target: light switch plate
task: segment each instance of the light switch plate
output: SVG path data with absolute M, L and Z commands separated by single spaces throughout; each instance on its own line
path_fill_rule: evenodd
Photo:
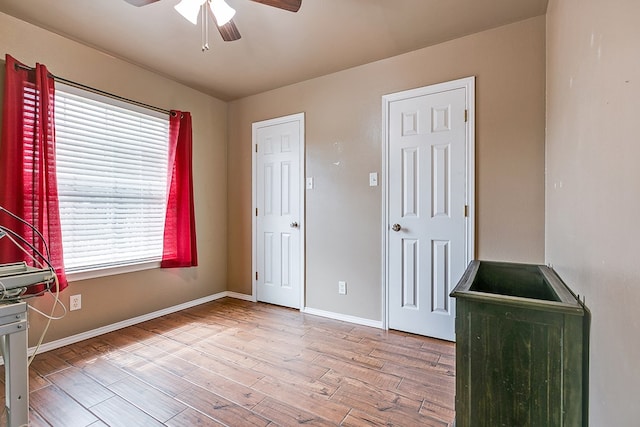
M 338 284 L 338 293 L 344 295 L 345 295 L 347 291 L 346 288 L 346 281 L 339 281 Z
M 369 174 L 369 185 L 372 186 L 377 186 L 378 184 L 378 174 L 375 172 L 373 172 Z

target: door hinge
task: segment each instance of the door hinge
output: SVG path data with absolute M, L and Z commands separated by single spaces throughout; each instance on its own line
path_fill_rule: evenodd
M 257 218 L 258 214 L 258 208 L 256 208 L 255 211 L 255 215 Z
M 258 150 L 258 144 L 255 144 L 255 151 L 257 154 Z
M 465 109 L 464 114 L 464 121 L 467 122 L 468 120 L 468 111 L 469 110 Z
M 257 282 L 258 278 L 258 273 L 256 270 L 255 275 L 255 279 Z
M 469 216 L 468 213 L 469 215 L 468 209 L 469 211 L 468 206 L 469 205 L 465 205 L 464 208 L 464 217 L 468 217 Z

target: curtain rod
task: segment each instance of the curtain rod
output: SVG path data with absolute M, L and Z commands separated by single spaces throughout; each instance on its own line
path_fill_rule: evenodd
M 48 72 L 49 76 L 56 81 L 78 88 L 114 99 L 122 101 L 169 115 L 173 114 L 171 111 L 157 107 L 133 100 L 117 95 L 98 89 L 73 81 L 60 77 Z M 17 63 L 14 65 L 18 68 L 29 71 L 33 71 L 34 68 Z

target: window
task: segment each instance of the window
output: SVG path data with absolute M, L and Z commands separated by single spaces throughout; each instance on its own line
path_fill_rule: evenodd
M 167 115 L 65 85 L 57 83 L 55 97 L 56 154 L 60 212 L 65 266 L 68 273 L 128 266 L 160 261 L 163 249 L 163 238 L 166 204 L 169 120 Z

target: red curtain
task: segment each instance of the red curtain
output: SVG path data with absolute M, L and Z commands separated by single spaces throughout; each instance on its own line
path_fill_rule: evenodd
M 165 223 L 162 268 L 185 267 L 197 266 L 197 252 L 193 195 L 192 158 L 192 133 L 191 116 L 189 112 L 172 111 L 170 117 L 168 182 L 167 201 L 167 210 Z
M 60 291 L 67 286 L 63 263 L 62 238 L 59 214 L 55 156 L 54 103 L 54 81 L 44 65 L 37 64 L 35 70 L 27 70 L 11 56 L 6 55 L 6 70 L 4 92 L 2 139 L 0 145 L 0 205 L 35 226 L 45 238 L 50 250 L 50 261 L 58 274 Z M 0 223 L 23 237 L 44 255 L 46 254 L 43 242 L 29 227 L 3 213 L 0 217 Z M 35 263 L 6 238 L 0 240 L 0 263 L 24 261 L 31 265 Z M 43 288 L 29 289 L 29 293 L 39 293 Z

